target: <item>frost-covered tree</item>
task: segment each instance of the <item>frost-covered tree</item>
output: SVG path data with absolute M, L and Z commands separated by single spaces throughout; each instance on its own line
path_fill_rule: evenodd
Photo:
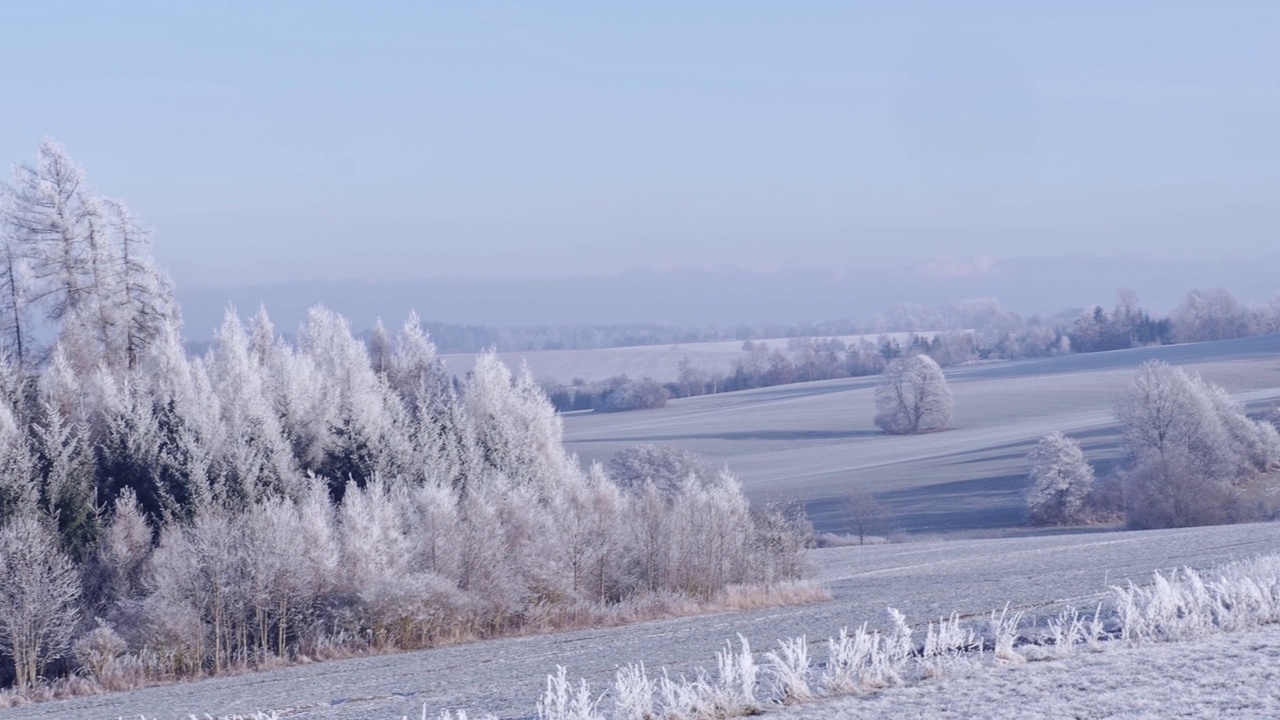
M 448 372 L 436 354 L 435 346 L 415 313 L 411 312 L 396 339 L 394 351 L 387 364 L 386 373 L 388 382 L 402 403 L 410 430 L 413 456 L 408 472 L 425 482 L 461 487 L 469 475 L 480 466 L 473 424 Z
M 403 475 L 412 457 L 402 406 L 394 398 L 385 380 L 373 371 L 365 344 L 353 337 L 346 319 L 322 306 L 311 309 L 300 333 L 300 348 L 314 364 L 321 386 L 316 389 L 321 421 L 317 443 L 318 465 L 307 468 L 329 479 L 335 497 L 340 497 L 349 480 L 363 485 L 379 474 L 389 478 Z
M 40 308 L 45 319 L 54 323 L 68 356 L 80 372 L 88 372 L 101 363 L 115 369 L 135 367 L 142 350 L 166 328 L 179 322 L 170 282 L 150 257 L 149 234 L 122 203 L 98 197 L 85 182 L 84 173 L 57 142 L 46 139 L 41 145 L 34 163 L 18 165 L 0 196 L 0 233 L 4 239 L 0 254 L 0 324 L 20 365 L 34 356 L 32 343 L 38 334 L 26 313 L 31 306 Z
M 56 535 L 35 516 L 21 516 L 8 521 L 0 530 L 0 643 L 7 649 L 14 666 L 17 687 L 25 689 L 34 685 L 49 662 L 59 657 L 69 649 L 78 614 L 76 605 L 80 591 L 79 575 L 68 558 L 59 550 Z
M 31 516 L 37 512 L 40 497 L 36 463 L 25 429 L 7 402 L 0 401 L 0 524 L 13 517 Z
M 125 490 L 112 507 L 98 547 L 98 554 L 88 566 L 85 575 L 89 602 L 87 610 L 95 617 L 103 619 L 138 640 L 140 646 L 146 642 L 143 604 L 147 595 L 149 575 L 148 563 L 152 550 L 152 529 L 131 490 Z
M 1219 340 L 1248 336 L 1252 331 L 1252 319 L 1249 310 L 1242 306 L 1232 294 L 1223 289 L 1206 290 L 1191 290 L 1171 314 L 1174 335 L 1178 342 L 1193 342 Z
M 476 433 L 476 438 L 483 462 L 490 469 L 518 483 L 540 487 L 552 482 L 575 470 L 562 445 L 562 427 L 560 418 L 526 365 L 514 379 L 510 371 L 492 351 L 479 357 L 463 392 Z
M 0 231 L 0 351 L 18 367 L 25 366 L 31 353 L 32 333 L 28 296 L 30 281 L 25 259 L 16 239 L 6 232 Z
M 864 544 L 870 536 L 887 535 L 891 530 L 894 519 L 893 511 L 867 490 L 857 489 L 848 496 L 842 505 L 843 514 L 853 533 L 857 535 L 859 544 Z
M 391 355 L 391 345 L 390 338 L 380 316 L 376 321 L 369 337 L 368 347 L 371 366 L 377 374 L 384 375 L 388 372 Z
M 912 434 L 942 430 L 949 426 L 952 417 L 953 399 L 945 378 L 936 361 L 926 355 L 916 355 L 896 359 L 889 364 L 875 393 L 876 409 L 875 423 L 884 431 L 891 434 Z
M 734 474 L 725 468 L 707 485 L 691 475 L 673 500 L 670 508 L 676 533 L 667 540 L 673 547 L 674 562 L 671 571 L 671 582 L 674 587 L 696 597 L 710 598 L 725 585 L 746 580 L 753 525 L 747 501 Z
M 35 163 L 16 165 L 6 192 L 4 220 L 8 233 L 28 262 L 34 283 L 30 297 L 45 306 L 50 317 L 56 320 L 79 309 L 89 291 L 92 258 L 90 243 L 91 237 L 105 230 L 101 205 L 87 188 L 82 169 L 72 162 L 63 147 L 52 139 L 45 139 L 40 145 Z
M 181 516 L 184 500 L 182 474 L 166 452 L 166 432 L 151 395 L 130 376 L 118 380 L 105 370 L 101 370 L 92 377 L 92 383 L 101 398 L 96 469 L 99 502 L 112 502 L 126 489 L 131 490 L 146 512 L 153 517 Z
M 713 472 L 705 459 L 697 454 L 668 445 L 642 444 L 623 449 L 608 461 L 608 473 L 621 488 L 637 493 L 642 492 L 646 486 L 651 485 L 664 495 L 675 495 L 690 475 L 703 479 L 713 478 Z
M 214 391 L 221 401 L 221 446 L 216 458 L 219 463 L 216 471 L 222 475 L 229 491 L 251 503 L 266 495 L 296 493 L 300 479 L 263 381 L 262 368 L 251 353 L 249 339 L 234 309 L 228 309 L 223 324 L 218 330 L 208 356 L 208 370 Z
M 607 477 L 602 467 L 596 462 L 586 473 L 570 476 L 560 488 L 549 509 L 554 526 L 556 553 L 561 560 L 560 566 L 566 578 L 561 578 L 574 598 L 585 599 L 604 607 L 610 597 L 619 596 L 625 570 L 620 560 L 620 547 L 624 539 L 622 528 L 624 501 L 618 486 Z
M 1147 526 L 1190 525 L 1249 518 L 1238 502 L 1257 476 L 1280 465 L 1280 438 L 1271 424 L 1249 419 L 1221 388 L 1163 362 L 1151 361 L 1141 366 L 1115 407 L 1115 415 L 1120 424 L 1129 465 L 1126 474 L 1126 504 L 1131 523 Z
M 65 416 L 50 403 L 44 403 L 42 417 L 33 426 L 38 462 L 38 472 L 42 476 L 41 499 L 43 508 L 49 516 L 56 519 L 58 532 L 65 547 L 80 559 L 89 553 L 96 539 L 99 523 L 93 452 L 87 443 L 87 433 L 84 426 Z
M 1025 498 L 1032 523 L 1052 525 L 1076 523 L 1084 519 L 1085 504 L 1094 481 L 1094 472 L 1085 460 L 1078 442 L 1058 432 L 1053 432 L 1041 438 L 1028 457 L 1031 484 Z
M 1141 366 L 1114 409 L 1121 426 L 1126 450 L 1131 460 L 1148 453 L 1162 457 L 1171 451 L 1183 452 L 1195 471 L 1204 476 L 1226 481 L 1233 481 L 1263 470 L 1280 459 L 1280 448 L 1269 425 L 1250 420 L 1221 388 L 1160 361 L 1151 361 Z

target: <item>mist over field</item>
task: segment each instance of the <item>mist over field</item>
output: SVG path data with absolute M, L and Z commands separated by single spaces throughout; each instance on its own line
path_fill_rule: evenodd
M 1154 312 L 1168 313 L 1190 289 L 1226 288 L 1245 302 L 1266 303 L 1277 293 L 1272 269 L 1280 264 L 1280 255 L 1254 261 L 1228 257 L 1196 262 L 1127 257 L 1053 256 L 1048 248 L 1040 248 L 1046 255 L 997 261 L 941 259 L 921 264 L 831 271 L 820 270 L 763 272 L 727 269 L 636 269 L 616 274 L 541 280 L 471 279 L 443 276 L 410 281 L 327 280 L 244 286 L 232 285 L 179 287 L 188 337 L 208 340 L 230 302 L 247 314 L 266 304 L 282 328 L 296 327 L 313 304 L 323 303 L 350 318 L 356 331 L 369 330 L 377 318 L 394 325 L 411 307 L 428 321 L 497 327 L 508 326 L 647 323 L 682 326 L 782 324 L 843 319 L 869 324 L 901 303 L 940 305 L 953 301 L 994 297 L 1006 309 L 1025 315 L 1047 315 L 1112 304 L 1117 288 L 1132 289 Z

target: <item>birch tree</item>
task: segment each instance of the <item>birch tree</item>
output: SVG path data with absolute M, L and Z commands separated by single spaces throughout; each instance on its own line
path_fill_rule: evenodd
M 50 661 L 59 657 L 69 649 L 78 614 L 76 606 L 80 590 L 78 574 L 68 558 L 58 549 L 55 535 L 35 517 L 29 515 L 12 519 L 0 529 L 0 642 L 6 646 L 14 664 L 17 688 L 31 688 Z

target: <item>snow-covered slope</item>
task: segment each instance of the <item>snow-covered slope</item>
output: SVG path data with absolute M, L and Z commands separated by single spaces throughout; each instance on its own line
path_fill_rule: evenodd
M 739 474 L 750 499 L 805 502 L 819 530 L 843 530 L 840 504 L 854 488 L 870 491 L 892 506 L 903 531 L 921 533 L 1009 529 L 1024 523 L 1021 493 L 1027 485 L 1026 454 L 1042 434 L 1058 429 L 1081 441 L 1087 460 L 1104 470 L 1119 457 L 1118 437 L 1113 428 L 1111 407 L 1139 364 L 1155 358 L 1196 371 L 1256 407 L 1280 400 L 1280 335 L 1256 338 L 1079 355 L 951 369 L 946 373 L 955 399 L 955 419 L 950 431 L 916 436 L 885 436 L 873 425 L 875 377 L 792 385 L 673 401 L 661 409 L 625 413 L 568 415 L 565 419 L 566 447 L 585 461 L 606 460 L 621 449 L 637 443 L 667 443 L 708 456 L 714 464 L 727 463 Z

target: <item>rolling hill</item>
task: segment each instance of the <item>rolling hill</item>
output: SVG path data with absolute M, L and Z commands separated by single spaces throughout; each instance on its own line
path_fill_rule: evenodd
M 752 502 L 798 502 L 805 505 L 818 530 L 844 531 L 841 503 L 855 488 L 872 492 L 894 509 L 901 532 L 916 534 L 1011 531 L 1023 523 L 1022 492 L 1027 483 L 1025 457 L 1040 435 L 1058 429 L 1080 440 L 1089 461 L 1102 473 L 1119 459 L 1118 438 L 1110 408 L 1138 366 L 1148 360 L 1162 360 L 1197 372 L 1255 408 L 1280 401 L 1280 334 L 1234 340 L 1117 351 L 952 368 L 946 374 L 956 401 L 953 428 L 939 433 L 915 436 L 886 436 L 873 425 L 875 377 L 845 379 L 675 400 L 660 409 L 611 414 L 574 413 L 564 417 L 566 447 L 584 462 L 605 461 L 624 448 L 638 443 L 666 443 L 701 454 L 716 464 L 726 463 L 738 474 Z

